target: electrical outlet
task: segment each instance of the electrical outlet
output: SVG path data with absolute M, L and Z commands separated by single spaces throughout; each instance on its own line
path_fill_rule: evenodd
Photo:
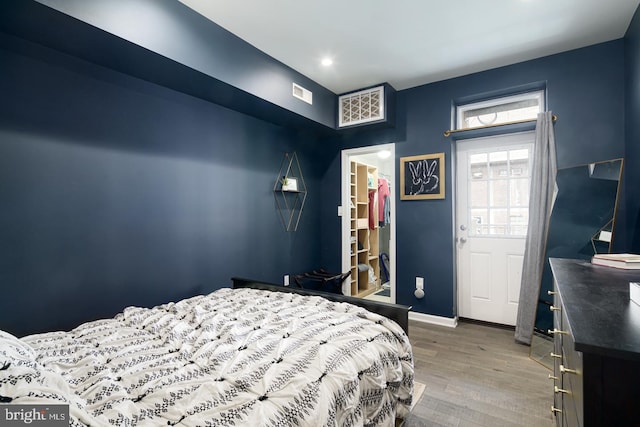
M 416 289 L 424 290 L 424 278 L 422 277 L 416 277 Z
M 284 286 L 289 286 L 289 275 L 284 275 Z

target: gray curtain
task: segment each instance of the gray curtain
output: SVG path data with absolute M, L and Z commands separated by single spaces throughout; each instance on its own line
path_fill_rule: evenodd
M 516 341 L 530 346 L 532 337 L 538 303 L 541 280 L 545 261 L 545 250 L 550 217 L 554 199 L 556 182 L 557 167 L 552 112 L 545 112 L 538 115 L 536 126 L 536 134 L 530 186 L 528 234 L 526 241 L 515 335 Z

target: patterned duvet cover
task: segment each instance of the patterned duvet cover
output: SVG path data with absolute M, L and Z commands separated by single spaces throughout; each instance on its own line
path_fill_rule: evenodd
M 209 294 L 151 308 L 129 307 L 113 318 L 86 323 L 69 332 L 53 332 L 28 336 L 20 339 L 0 331 L 0 402 L 18 404 L 61 403 L 70 405 L 71 425 L 109 426 L 153 426 L 168 425 L 191 426 L 393 426 L 397 417 L 405 417 L 411 404 L 414 372 L 411 346 L 405 333 L 395 322 L 351 304 L 331 302 L 320 297 L 247 289 L 224 288 Z

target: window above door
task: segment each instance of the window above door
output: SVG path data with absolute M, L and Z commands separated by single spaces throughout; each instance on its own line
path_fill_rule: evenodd
M 483 101 L 457 105 L 456 108 L 456 130 L 476 129 L 480 128 L 512 123 L 517 123 L 523 121 L 536 120 L 538 113 L 545 111 L 544 90 L 538 90 L 515 95 L 499 97 Z

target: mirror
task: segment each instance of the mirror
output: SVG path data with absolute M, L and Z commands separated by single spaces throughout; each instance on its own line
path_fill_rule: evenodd
M 550 355 L 553 348 L 553 339 L 546 331 L 553 328 L 553 313 L 549 310 L 554 298 L 547 293 L 553 289 L 553 278 L 548 261 L 549 257 L 582 259 L 589 260 L 596 253 L 606 253 L 610 251 L 614 233 L 614 220 L 617 207 L 619 186 L 624 159 L 614 159 L 569 168 L 559 169 L 556 176 L 557 192 L 550 220 L 546 246 L 545 263 L 541 283 L 536 317 L 530 352 L 530 357 L 552 370 L 553 364 Z

